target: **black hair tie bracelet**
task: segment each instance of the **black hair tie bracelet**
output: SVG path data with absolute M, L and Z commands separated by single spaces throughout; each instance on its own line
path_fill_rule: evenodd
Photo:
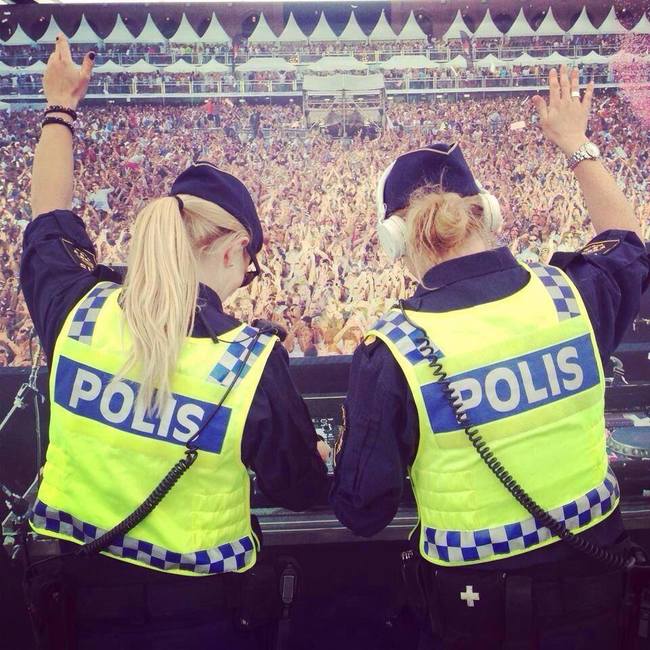
M 61 118 L 57 117 L 46 117 L 42 123 L 42 127 L 43 127 L 49 124 L 57 124 L 64 125 L 70 132 L 74 137 L 74 129 L 72 125 L 67 121 Z

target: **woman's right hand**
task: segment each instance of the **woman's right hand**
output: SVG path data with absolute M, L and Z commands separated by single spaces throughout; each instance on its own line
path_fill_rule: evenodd
M 594 86 L 593 81 L 588 84 L 581 101 L 579 94 L 579 77 L 577 68 L 573 68 L 569 75 L 567 68 L 563 65 L 558 76 L 556 69 L 552 69 L 549 74 L 549 104 L 539 95 L 534 96 L 532 101 L 538 113 L 542 130 L 545 136 L 562 150 L 568 156 L 572 155 L 579 147 L 587 141 L 586 133 L 591 107 Z
M 43 77 L 43 87 L 45 96 L 49 105 L 60 105 L 70 108 L 75 109 L 85 95 L 91 77 L 95 52 L 89 52 L 85 56 L 81 67 L 76 66 L 73 61 L 67 39 L 63 33 L 58 34 L 54 51 L 50 56 Z

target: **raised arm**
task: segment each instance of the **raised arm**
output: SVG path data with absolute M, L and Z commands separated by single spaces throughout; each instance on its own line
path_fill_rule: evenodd
M 49 124 L 43 127 L 40 139 L 35 151 L 31 187 L 31 208 L 33 217 L 57 209 L 70 209 L 72 204 L 73 184 L 73 139 L 71 131 L 64 124 Z M 90 78 L 95 54 L 91 52 L 86 55 L 80 68 L 73 63 L 67 40 L 63 34 L 59 34 L 54 51 L 49 58 L 43 78 L 44 93 L 49 107 L 54 105 L 75 109 L 85 94 Z M 57 117 L 72 125 L 72 118 L 65 113 L 48 113 L 48 117 Z
M 549 104 L 541 96 L 534 96 L 533 102 L 538 112 L 543 133 L 569 157 L 588 141 L 586 131 L 589 118 L 594 87 L 593 81 L 589 84 L 581 101 L 579 94 L 578 70 L 574 68 L 569 75 L 565 66 L 561 66 L 559 77 L 556 70 L 552 69 L 549 75 Z M 574 172 L 583 194 L 589 216 L 597 234 L 610 229 L 627 230 L 642 236 L 640 225 L 635 215 L 632 203 L 627 199 L 606 167 L 600 160 L 584 160 L 575 167 Z

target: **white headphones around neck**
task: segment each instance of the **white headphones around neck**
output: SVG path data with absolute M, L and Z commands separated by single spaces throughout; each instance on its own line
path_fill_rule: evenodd
M 377 231 L 380 244 L 383 249 L 391 260 L 395 261 L 406 254 L 406 224 L 402 218 L 394 214 L 386 216 L 387 205 L 384 201 L 384 190 L 387 179 L 395 165 L 395 161 L 386 168 L 378 182 L 376 193 L 376 205 L 378 218 Z M 475 181 L 480 191 L 478 195 L 482 204 L 484 220 L 487 228 L 493 233 L 497 233 L 501 227 L 503 220 L 499 203 L 496 197 L 483 188 L 479 182 Z

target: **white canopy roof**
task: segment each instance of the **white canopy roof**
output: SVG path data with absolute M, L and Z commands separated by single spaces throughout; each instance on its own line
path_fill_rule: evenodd
M 599 31 L 591 22 L 589 18 L 585 7 L 584 6 L 578 18 L 568 31 L 569 34 L 574 35 L 598 35 Z
M 295 66 L 284 59 L 280 57 L 255 57 L 240 65 L 235 68 L 236 72 L 272 71 L 291 71 L 295 69 Z
M 114 27 L 104 40 L 104 44 L 131 44 L 134 40 L 133 36 L 124 23 L 119 13 L 118 13 Z
M 102 39 L 97 34 L 92 28 L 88 22 L 84 14 L 82 14 L 80 23 L 77 29 L 69 39 L 69 42 L 75 44 L 81 44 L 100 43 Z
M 491 16 L 490 9 L 488 8 L 484 17 L 474 34 L 475 38 L 499 38 L 503 36 L 503 34 L 496 26 Z
M 36 42 L 28 36 L 24 31 L 19 23 L 16 30 L 8 40 L 4 42 L 4 45 L 9 46 L 20 46 L 31 45 Z
M 133 73 L 148 73 L 155 72 L 159 69 L 156 66 L 148 62 L 143 58 L 141 58 L 135 63 L 127 67 L 127 71 Z
M 55 43 L 56 36 L 63 31 L 58 25 L 53 14 L 52 16 L 51 14 L 48 26 L 45 32 L 37 41 L 40 44 L 51 44 Z
M 339 37 L 339 41 L 344 42 L 352 42 L 367 41 L 368 37 L 362 30 L 357 21 L 354 11 L 352 11 L 348 22 L 346 26 Z
M 206 30 L 199 40 L 201 43 L 208 44 L 231 44 L 231 39 L 219 22 L 214 11 L 213 13 L 210 22 Z
M 185 60 L 181 58 L 172 64 L 168 65 L 163 68 L 165 72 L 175 74 L 182 74 L 191 73 L 196 70 L 196 66 L 193 65 Z
M 424 55 L 420 54 L 421 55 L 395 55 L 386 61 L 380 64 L 379 68 L 386 69 L 430 69 L 439 67 L 438 63 L 430 59 Z
M 12 67 L 1 61 L 0 62 L 0 75 L 4 76 L 5 75 L 16 74 L 16 70 Z
M 411 11 L 405 24 L 397 38 L 400 41 L 408 41 L 427 40 L 427 36 L 417 22 L 413 11 Z
M 529 54 L 525 52 L 520 55 L 514 59 L 504 62 L 511 65 L 520 66 L 534 65 L 539 63 L 539 58 L 533 57 Z
M 514 38 L 519 37 L 531 37 L 536 35 L 525 16 L 523 8 L 521 8 L 514 22 L 506 33 L 508 37 Z
M 10 110 L 11 106 L 11 104 L 3 101 L 0 101 L 0 110 Z
M 460 31 L 464 31 L 469 34 L 471 34 L 471 30 L 469 29 L 462 16 L 462 15 L 459 9 L 453 21 L 442 37 L 444 40 L 461 39 Z
M 353 56 L 325 56 L 317 61 L 308 65 L 308 70 L 316 72 L 341 71 L 367 71 L 367 65 L 358 60 Z
M 285 43 L 290 42 L 306 42 L 307 38 L 303 31 L 300 28 L 291 11 L 284 29 L 278 37 L 276 41 Z
M 151 14 L 148 14 L 145 24 L 141 32 L 134 40 L 135 43 L 144 44 L 153 44 L 164 43 L 167 41 L 156 25 L 151 16 Z
M 93 68 L 93 74 L 96 73 L 102 74 L 103 73 L 117 73 L 128 72 L 127 68 L 118 64 L 111 60 L 104 63 Z
M 637 23 L 630 31 L 631 33 L 638 34 L 650 34 L 650 21 L 645 13 L 643 13 L 640 20 Z
M 309 38 L 310 41 L 315 42 L 328 42 L 337 41 L 338 38 L 332 29 L 327 20 L 324 12 L 321 12 L 318 23 Z
M 477 67 L 485 67 L 490 68 L 495 67 L 502 67 L 508 64 L 492 54 L 488 54 L 488 55 L 481 59 L 474 62 Z
M 579 61 L 584 64 L 608 64 L 610 59 L 606 56 L 600 54 L 592 50 L 589 53 L 578 58 L 578 62 Z
M 558 24 L 553 14 L 552 6 L 549 6 L 548 10 L 544 18 L 535 32 L 537 36 L 562 36 L 566 33 Z
M 36 61 L 29 66 L 20 68 L 16 68 L 17 74 L 43 74 L 46 68 L 46 63 L 40 61 Z
M 575 60 L 560 54 L 556 50 L 552 54 L 545 57 L 540 57 L 538 60 L 539 63 L 543 65 L 554 65 L 569 64 L 574 62 Z
M 379 91 L 385 87 L 385 81 L 382 74 L 363 75 L 365 76 L 353 75 L 337 74 L 324 77 L 320 76 L 305 76 L 303 82 L 303 89 L 310 92 L 330 94 L 340 92 L 344 90 L 365 91 Z
M 443 65 L 447 65 L 456 68 L 467 68 L 467 60 L 462 55 L 458 55 L 449 61 L 444 63 Z
M 396 37 L 395 33 L 388 22 L 385 15 L 385 11 L 382 9 L 380 16 L 376 24 L 368 38 L 371 41 L 394 41 Z
M 257 24 L 253 32 L 248 38 L 248 43 L 272 43 L 277 42 L 277 37 L 270 27 L 263 13 L 261 13 Z
M 175 33 L 170 38 L 168 42 L 178 44 L 186 44 L 195 43 L 200 40 L 198 35 L 187 18 L 185 13 L 183 13 L 178 27 Z
M 212 58 L 207 62 L 201 65 L 196 68 L 197 72 L 204 74 L 211 73 L 226 73 L 230 71 L 230 67 Z
M 614 6 L 612 6 L 607 16 L 597 30 L 601 34 L 626 34 L 628 30 L 621 24 L 616 15 Z

